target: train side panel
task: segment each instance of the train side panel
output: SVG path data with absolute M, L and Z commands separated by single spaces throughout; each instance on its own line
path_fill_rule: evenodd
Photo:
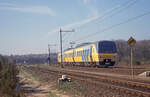
M 57 58 L 58 63 L 62 62 L 61 61 L 61 56 L 60 55 L 62 54 L 58 53 Z
M 67 50 L 69 51 L 65 51 L 64 54 L 64 62 L 74 62 L 73 59 L 73 50 Z
M 82 54 L 83 48 L 77 48 L 75 49 L 74 50 L 74 61 L 77 62 L 82 62 Z
M 96 46 L 94 43 L 92 46 L 92 56 L 93 62 L 99 62 L 99 59 Z

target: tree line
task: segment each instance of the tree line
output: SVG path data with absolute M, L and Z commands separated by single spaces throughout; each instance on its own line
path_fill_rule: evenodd
M 133 47 L 133 60 L 134 64 L 140 65 L 141 64 L 150 64 L 150 59 L 149 61 L 150 57 L 150 40 L 139 40 L 141 41 L 136 41 L 135 47 L 134 45 Z M 120 62 L 124 62 L 128 64 L 129 64 L 130 60 L 130 47 L 128 43 L 127 42 L 127 41 L 122 40 L 118 40 L 116 41 L 115 41 L 117 46 L 118 52 L 118 61 Z
M 141 41 L 136 41 L 136 43 L 134 47 L 133 48 L 133 52 L 134 64 L 139 64 L 137 65 L 144 64 L 150 64 L 150 40 L 139 40 Z M 16 61 L 16 63 L 24 64 L 22 63 L 29 64 L 41 64 L 48 63 L 48 54 L 29 54 L 27 55 L 16 55 L 8 56 L 12 58 Z M 124 62 L 123 63 L 129 64 L 130 62 L 130 47 L 128 43 L 126 42 L 128 41 L 122 40 L 115 40 L 116 46 L 117 46 L 118 56 L 118 62 L 120 63 Z M 52 53 L 50 57 L 51 64 L 52 63 L 56 63 L 57 61 L 57 53 Z

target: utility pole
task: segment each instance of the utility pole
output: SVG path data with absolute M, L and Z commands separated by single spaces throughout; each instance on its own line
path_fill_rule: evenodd
M 52 45 L 48 44 L 48 53 L 49 51 L 48 59 L 49 66 L 51 62 L 50 52 L 50 48 L 51 46 L 55 46 L 56 45 Z
M 50 55 L 50 44 L 48 44 L 48 51 L 49 53 L 48 62 L 50 66 L 50 60 L 51 62 Z
M 131 62 L 131 69 L 132 75 L 131 73 L 132 77 L 132 80 L 134 78 L 134 74 L 133 61 L 133 49 L 134 48 L 130 47 L 131 51 L 131 57 L 130 62 L 131 60 L 130 64 Z
M 60 27 L 60 44 L 61 56 L 61 68 L 64 68 L 63 64 L 63 60 L 62 47 L 63 46 L 62 39 L 62 32 L 74 32 L 74 29 L 70 30 L 62 30 Z

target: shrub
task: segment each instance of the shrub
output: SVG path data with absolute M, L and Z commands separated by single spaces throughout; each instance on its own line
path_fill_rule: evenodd
M 15 91 L 15 89 L 19 80 L 18 79 L 17 77 L 18 71 L 16 67 L 13 62 L 12 62 L 8 59 L 2 56 L 0 56 L 0 91 L 1 93 L 10 97 L 16 97 L 17 95 Z

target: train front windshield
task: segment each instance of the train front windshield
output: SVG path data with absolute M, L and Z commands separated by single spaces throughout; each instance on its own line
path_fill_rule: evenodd
M 102 41 L 104 42 L 99 42 L 98 46 L 99 48 L 98 52 L 101 53 L 116 53 L 117 52 L 116 45 L 114 42 L 110 41 Z

